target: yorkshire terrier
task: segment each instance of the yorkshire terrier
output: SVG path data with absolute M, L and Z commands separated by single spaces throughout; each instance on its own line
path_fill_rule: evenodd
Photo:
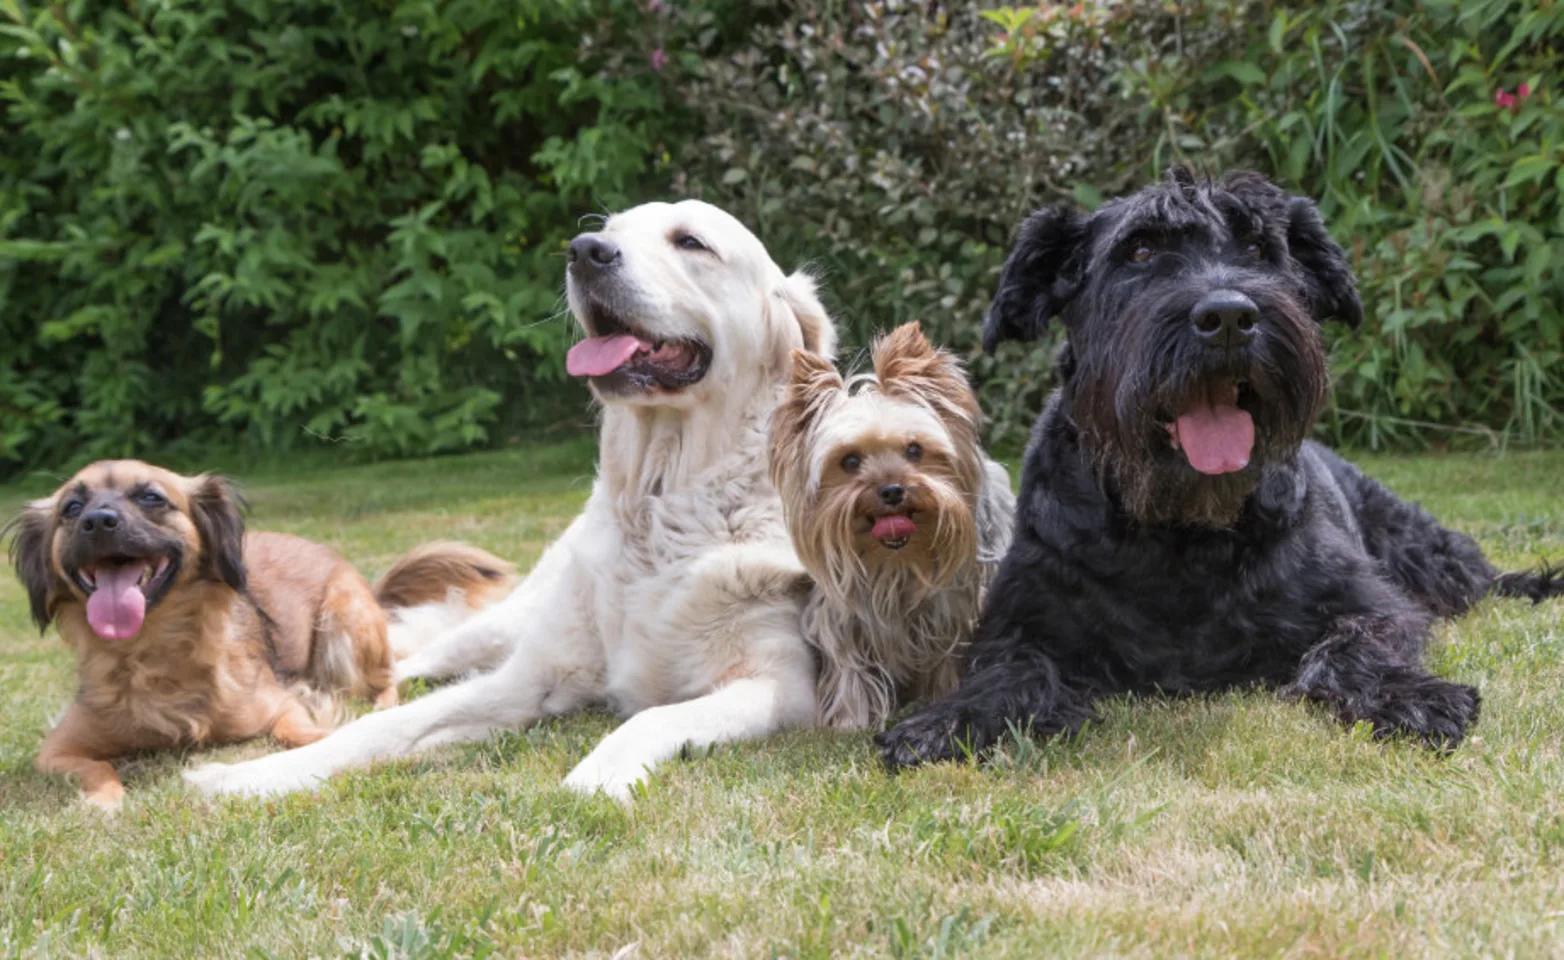
M 874 372 L 843 379 L 829 360 L 805 351 L 794 351 L 791 382 L 772 420 L 769 455 L 772 480 L 782 497 L 786 522 L 795 550 L 815 583 L 803 615 L 804 634 L 822 658 L 817 692 L 820 724 L 846 729 L 878 727 L 905 701 L 943 697 L 956 687 L 961 655 L 976 623 L 985 589 L 1011 538 L 1015 505 L 1006 470 L 985 456 L 980 444 L 981 411 L 958 358 L 930 344 L 914 321 L 877 340 L 872 349 Z

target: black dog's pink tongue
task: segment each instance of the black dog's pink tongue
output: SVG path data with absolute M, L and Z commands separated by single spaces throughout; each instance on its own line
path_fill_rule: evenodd
M 1238 387 L 1230 382 L 1212 386 L 1180 415 L 1171 427 L 1174 443 L 1184 454 L 1192 467 L 1203 474 L 1216 475 L 1242 470 L 1248 465 L 1254 441 L 1254 427 L 1251 415 L 1237 406 Z
M 577 377 L 602 376 L 613 372 L 630 360 L 640 348 L 651 349 L 651 345 L 633 336 L 621 334 L 610 336 L 590 338 L 574 345 L 567 353 L 567 373 Z
M 97 635 L 104 639 L 116 640 L 134 637 L 140 631 L 145 615 L 146 599 L 139 582 L 146 571 L 147 564 L 143 561 L 131 563 L 117 568 L 99 567 L 95 577 L 96 589 L 88 598 L 86 609 L 89 624 Z
M 902 515 L 887 515 L 876 519 L 871 532 L 872 537 L 881 540 L 897 540 L 909 537 L 916 532 L 916 525 L 909 517 Z

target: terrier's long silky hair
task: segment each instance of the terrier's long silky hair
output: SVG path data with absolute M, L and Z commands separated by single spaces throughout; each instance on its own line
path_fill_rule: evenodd
M 791 381 L 770 426 L 770 469 L 793 545 L 815 584 L 804 614 L 804 634 L 820 655 L 819 720 L 824 725 L 856 729 L 881 725 L 904 699 L 943 696 L 955 687 L 962 653 L 976 623 L 984 588 L 1009 542 L 1015 503 L 1004 468 L 985 457 L 980 442 L 981 413 L 961 365 L 953 355 L 930 344 L 916 322 L 897 328 L 872 346 L 874 372 L 844 379 L 827 358 L 796 350 Z M 875 519 L 885 515 L 905 516 L 916 526 L 914 532 L 891 546 L 872 535 Z M 889 507 L 880 495 L 889 484 L 901 487 L 903 500 Z

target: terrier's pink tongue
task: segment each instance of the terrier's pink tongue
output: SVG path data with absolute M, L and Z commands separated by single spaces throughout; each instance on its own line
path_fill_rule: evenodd
M 104 639 L 116 640 L 134 637 L 140 630 L 145 616 L 146 598 L 138 584 L 146 568 L 145 562 L 128 564 L 117 568 L 100 567 L 96 574 L 96 589 L 87 600 L 86 610 L 89 624 L 97 635 Z
M 1182 450 L 1191 466 L 1202 474 L 1217 475 L 1241 470 L 1248 465 L 1254 441 L 1254 427 L 1251 414 L 1236 406 L 1236 388 L 1229 396 L 1201 397 L 1175 421 L 1171 428 L 1175 445 Z M 1213 388 L 1212 394 L 1229 392 Z
M 916 532 L 916 526 L 909 517 L 902 515 L 890 515 L 877 518 L 870 533 L 875 539 L 886 540 L 904 539 Z
M 612 336 L 589 338 L 578 343 L 567 352 L 567 372 L 572 376 L 581 377 L 606 375 L 624 365 L 641 348 L 651 349 L 651 345 L 634 336 L 621 334 Z

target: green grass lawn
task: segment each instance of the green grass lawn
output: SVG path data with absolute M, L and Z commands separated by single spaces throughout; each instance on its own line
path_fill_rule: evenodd
M 1558 955 L 1564 944 L 1564 607 L 1488 601 L 1463 623 L 1440 628 L 1433 656 L 1436 669 L 1483 689 L 1483 717 L 1473 737 L 1449 759 L 1343 730 L 1322 711 L 1253 692 L 1177 702 L 1115 700 L 1077 742 L 1009 743 L 989 767 L 939 766 L 892 779 L 880 770 L 868 737 L 804 731 L 667 765 L 633 809 L 565 793 L 556 784 L 615 722 L 606 716 L 580 717 L 336 779 L 323 791 L 266 803 L 204 800 L 183 791 L 178 771 L 197 754 L 147 756 L 123 767 L 129 798 L 114 821 L 80 805 L 71 784 L 34 774 L 30 763 L 48 723 L 73 692 L 73 660 L 54 635 L 37 637 L 15 578 L 5 571 L 0 597 L 0 956 L 639 956 L 1121 956 Z M 334 545 L 374 576 L 404 550 L 433 537 L 461 537 L 528 565 L 565 526 L 588 492 L 593 448 L 586 441 L 456 459 L 248 475 L 254 527 L 294 532 Z M 1564 557 L 1564 452 L 1364 461 L 1368 470 L 1482 542 L 1503 566 Z M 270 749 L 262 743 L 200 753 L 199 759 L 239 760 Z M 5 513 L 50 483 L 0 488 Z

